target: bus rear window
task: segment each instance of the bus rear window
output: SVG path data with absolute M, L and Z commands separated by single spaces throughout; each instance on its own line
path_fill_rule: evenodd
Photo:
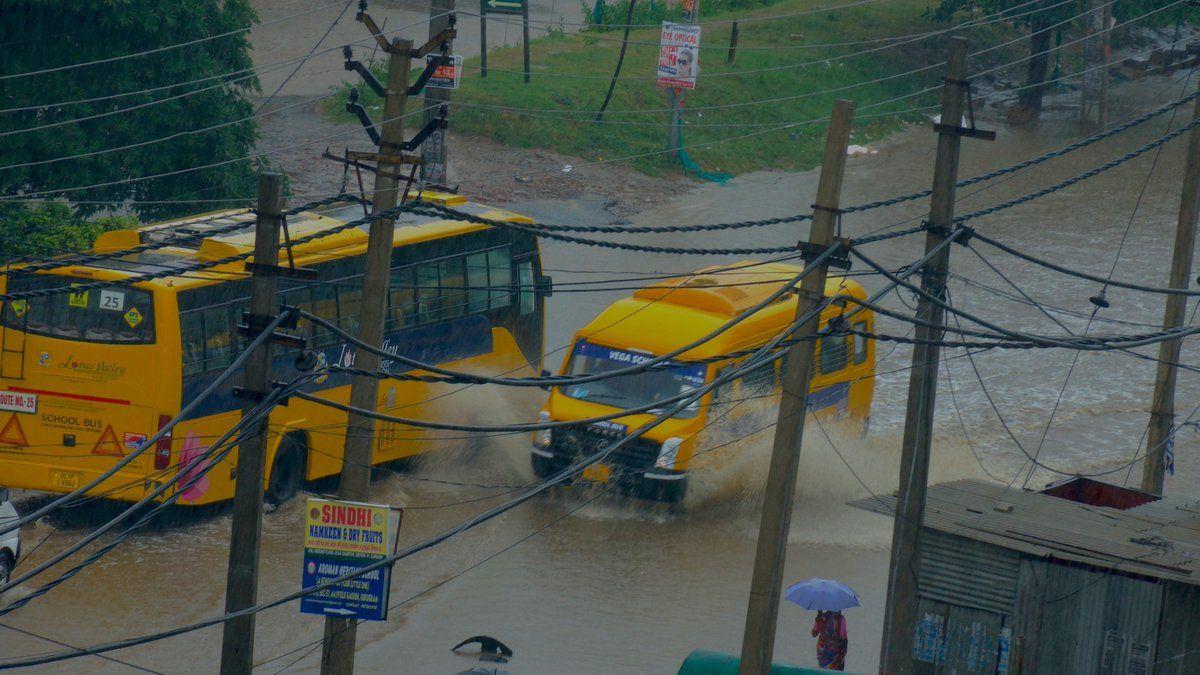
M 62 276 L 35 275 L 9 278 L 8 291 L 12 293 L 39 290 L 64 289 L 60 293 L 5 302 L 0 317 L 5 327 L 54 338 L 99 343 L 142 344 L 153 343 L 155 339 L 152 294 L 146 291 L 119 285 L 86 288 L 73 293 L 67 288 L 83 282 Z

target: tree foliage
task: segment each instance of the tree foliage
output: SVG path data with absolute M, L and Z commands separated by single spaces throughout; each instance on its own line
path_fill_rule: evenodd
M 255 164 L 245 161 L 149 180 L 136 179 L 244 157 L 251 153 L 256 136 L 254 123 L 246 120 L 201 133 L 183 133 L 250 117 L 254 110 L 248 97 L 260 91 L 256 77 L 232 82 L 233 76 L 190 85 L 183 83 L 251 68 L 247 33 L 242 33 L 119 61 L 35 75 L 0 80 L 0 110 L 38 105 L 34 110 L 0 113 L 0 134 L 124 109 L 225 82 L 225 86 L 144 108 L 55 127 L 0 137 L 0 166 L 98 152 L 179 134 L 176 138 L 140 147 L 25 168 L 0 169 L 0 194 L 8 195 L 124 181 L 114 185 L 64 193 L 81 215 L 100 210 L 86 201 L 209 199 L 253 195 Z M 247 0 L 0 0 L 0 75 L 18 74 L 135 53 L 243 29 L 257 19 Z M 76 105 L 58 105 L 67 102 L 169 85 L 165 90 Z M 180 213 L 178 205 L 130 205 L 142 215 L 159 216 Z
M 0 248 L 4 262 L 27 256 L 44 257 L 89 248 L 98 235 L 108 230 L 135 226 L 136 222 L 129 217 L 106 217 L 86 219 L 72 211 L 70 207 L 61 202 L 50 202 L 28 205 L 15 202 L 0 202 Z

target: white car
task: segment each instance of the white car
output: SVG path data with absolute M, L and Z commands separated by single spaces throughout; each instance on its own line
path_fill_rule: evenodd
M 18 559 L 20 549 L 19 528 L 10 532 L 0 535 L 0 585 L 7 583 L 10 577 L 11 572 Z M 19 518 L 18 513 L 9 499 L 9 492 L 7 488 L 0 487 L 0 529 Z

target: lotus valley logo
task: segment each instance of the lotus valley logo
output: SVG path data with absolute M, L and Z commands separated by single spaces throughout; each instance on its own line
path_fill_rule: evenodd
M 58 368 L 81 374 L 89 375 L 97 378 L 112 379 L 118 378 L 124 375 L 127 369 L 116 363 L 102 360 L 94 362 L 77 359 L 72 355 L 56 365 Z

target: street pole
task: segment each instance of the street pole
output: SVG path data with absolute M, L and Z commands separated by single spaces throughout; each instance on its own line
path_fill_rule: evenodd
M 672 87 L 668 89 L 668 104 L 670 109 L 670 113 L 668 131 L 668 150 L 675 151 L 681 148 L 680 135 L 680 126 L 682 95 L 682 89 Z
M 488 53 L 487 40 L 487 0 L 480 0 L 480 9 L 479 13 L 480 19 L 480 43 L 481 47 L 480 60 L 480 70 L 481 78 L 486 78 L 487 74 L 487 57 Z
M 685 97 L 683 88 L 668 88 L 668 103 L 670 110 L 670 114 L 668 130 L 668 149 L 674 151 L 679 150 L 682 146 L 681 132 L 682 128 L 681 115 Z M 688 0 L 684 0 L 685 12 L 685 22 L 694 25 L 699 23 L 699 0 L 691 0 L 690 6 Z
M 522 0 L 522 19 L 523 55 L 524 83 L 529 84 L 531 80 L 530 70 L 531 66 L 529 26 L 530 22 L 529 9 L 529 4 L 530 0 Z
M 392 160 L 399 159 L 404 141 L 404 115 L 413 47 L 412 41 L 396 38 L 391 43 L 378 164 L 374 188 L 372 214 L 391 210 L 397 204 L 398 178 L 402 165 Z M 370 345 L 380 346 L 382 342 L 395 220 L 388 218 L 371 220 L 365 259 L 358 339 Z M 338 496 L 345 500 L 366 501 L 370 496 L 370 477 L 375 425 L 373 417 L 351 413 L 349 417 Z M 320 670 L 324 674 L 349 675 L 353 673 L 356 637 L 356 619 L 326 617 Z M 370 375 L 352 377 L 349 406 L 373 411 L 377 406 L 378 381 Z M 356 368 L 372 371 L 379 369 L 380 357 L 359 348 L 354 357 Z
M 1174 423 L 1174 403 L 1178 363 L 1182 345 L 1182 339 L 1173 339 L 1159 343 L 1158 361 L 1142 480 L 1142 490 L 1159 495 L 1163 495 L 1166 449 L 1171 446 Z M 1190 281 L 1198 218 L 1200 214 L 1200 126 L 1190 132 L 1173 253 L 1168 285 L 1172 288 L 1187 288 Z M 1166 297 L 1163 330 L 1171 330 L 1183 326 L 1188 296 L 1173 294 Z M 1194 107 L 1194 119 L 1200 119 L 1200 98 Z
M 918 301 L 917 319 L 929 324 L 917 323 L 916 328 L 900 467 L 900 486 L 894 525 L 880 664 L 881 671 L 898 675 L 912 672 L 914 632 L 918 604 L 916 570 L 919 559 L 918 538 L 924 511 L 936 393 L 939 349 L 935 343 L 943 336 L 944 311 L 940 306 L 923 297 Z M 928 254 L 941 245 L 953 224 L 955 195 L 962 130 L 960 126 L 964 108 L 967 43 L 964 38 L 951 38 L 942 96 L 939 134 L 925 249 Z M 936 254 L 923 269 L 921 289 L 934 297 L 943 298 L 949 265 L 949 250 L 947 246 Z
M 739 23 L 735 20 L 732 24 L 730 38 L 729 46 L 727 54 L 727 63 L 731 64 L 735 62 L 737 48 L 739 37 Z
M 1112 32 L 1109 27 L 1112 20 L 1112 6 L 1113 0 L 1106 0 L 1102 17 L 1103 43 L 1101 59 L 1103 66 L 1102 72 L 1103 76 L 1100 81 L 1097 128 L 1101 128 L 1107 125 L 1108 119 L 1108 82 L 1110 78 L 1109 66 L 1111 59 Z M 1172 45 L 1172 55 L 1174 51 L 1174 45 Z
M 422 183 L 429 183 L 440 185 L 448 185 L 448 161 L 447 154 L 448 128 L 441 128 L 434 131 L 422 146 L 422 162 L 420 169 Z M 450 26 L 449 14 L 455 10 L 455 0 L 431 0 L 430 11 L 429 40 L 436 39 L 439 34 Z M 424 122 L 427 124 L 438 117 L 442 105 L 450 103 L 451 89 L 426 86 L 424 92 Z
M 264 418 L 250 427 L 244 440 L 239 443 L 236 457 L 237 469 L 228 562 L 225 612 L 234 612 L 256 605 L 260 539 L 264 492 L 264 465 L 268 426 Z M 281 173 L 266 173 L 259 176 L 258 202 L 251 284 L 249 327 L 259 330 L 277 313 L 276 276 L 270 272 L 278 263 L 283 198 Z M 250 673 L 253 665 L 255 614 L 251 613 L 230 620 L 224 623 L 220 672 L 227 675 Z M 272 342 L 266 341 L 255 347 L 248 358 L 244 370 L 242 417 L 249 416 L 269 390 Z
M 765 493 L 743 640 L 740 671 L 743 675 L 768 673 L 771 667 L 789 530 L 816 346 L 815 340 L 801 340 L 789 348 L 782 383 L 782 395 Z M 853 104 L 846 100 L 837 100 L 828 129 L 809 239 L 811 251 L 824 250 L 832 242 L 837 224 Z M 814 312 L 798 330 L 798 336 L 813 336 L 818 332 L 820 313 L 815 311 L 823 301 L 828 265 L 819 264 L 804 280 L 799 290 L 796 311 L 797 319 Z

